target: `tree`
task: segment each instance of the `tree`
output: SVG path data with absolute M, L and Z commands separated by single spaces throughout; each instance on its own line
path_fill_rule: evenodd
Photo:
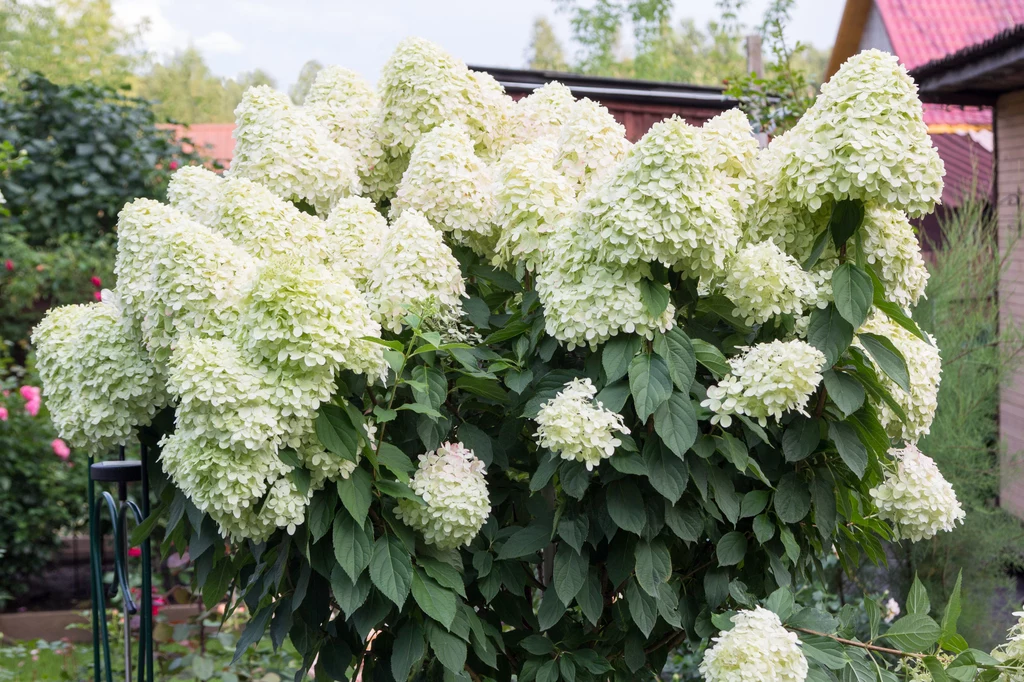
M 309 60 L 301 68 L 296 81 L 289 90 L 289 94 L 292 100 L 297 104 L 302 104 L 318 73 L 324 67 L 318 60 Z
M 584 6 L 575 0 L 556 0 L 558 10 L 569 14 L 574 44 L 579 48 L 572 70 L 587 74 L 714 85 L 745 79 L 746 60 L 743 43 L 744 27 L 738 22 L 738 2 L 719 2 L 723 16 L 702 29 L 689 19 L 684 19 L 674 29 L 670 24 L 672 0 L 604 0 Z M 820 82 L 828 52 L 801 45 L 777 56 L 784 61 L 789 60 L 788 73 L 803 74 L 804 82 L 816 84 Z M 779 8 L 776 2 L 767 9 L 761 30 L 769 39 L 776 26 L 783 30 L 788 17 L 788 8 Z M 624 56 L 619 48 L 621 37 L 626 30 L 633 33 L 633 52 Z M 753 89 L 754 83 L 747 78 L 745 85 Z
M 915 446 L 934 419 L 940 351 L 906 312 L 924 293 L 925 267 L 908 216 L 931 212 L 942 193 L 942 162 L 929 141 L 916 89 L 895 57 L 872 50 L 850 59 L 789 136 L 760 152 L 743 112 L 728 112 L 698 129 L 676 117 L 659 123 L 634 146 L 599 104 L 574 102 L 557 86 L 542 89 L 510 122 L 511 101 L 453 57 L 421 39 L 406 39 L 382 71 L 379 100 L 341 96 L 364 86 L 341 78 L 331 107 L 298 108 L 281 94 L 249 91 L 239 108 L 240 163 L 226 179 L 196 167 L 177 172 L 169 192 L 173 206 L 137 201 L 121 211 L 116 301 L 53 310 L 35 331 L 40 371 L 56 426 L 73 447 L 109 450 L 140 433 L 166 478 L 153 512 L 167 521 L 167 547 L 190 548 L 194 585 L 209 609 L 226 598 L 249 615 L 238 654 L 268 633 L 278 647 L 288 635 L 307 669 L 331 679 L 652 680 L 676 645 L 704 652 L 700 672 L 708 682 L 739 680 L 946 680 L 991 682 L 1024 674 L 1021 626 L 990 656 L 958 636 L 959 588 L 941 611 L 915 583 L 900 619 L 884 623 L 878 602 L 821 609 L 806 588 L 835 560 L 846 570 L 887 559 L 883 540 L 917 541 L 954 530 L 963 520 L 962 504 L 933 461 Z M 348 149 L 331 141 L 329 125 L 360 118 L 375 111 L 374 145 Z M 405 169 L 397 186 L 379 183 L 364 197 L 354 167 L 371 174 L 399 156 Z M 132 540 L 140 543 L 156 523 L 147 522 Z
M 741 107 L 749 116 L 757 132 L 773 136 L 780 135 L 794 126 L 814 101 L 821 75 L 810 74 L 800 66 L 801 59 L 807 60 L 808 45 L 798 42 L 790 46 L 785 34 L 794 0 L 772 0 L 765 12 L 760 30 L 769 59 L 763 76 L 753 73 L 743 73 L 730 80 L 726 93 L 738 99 Z M 727 14 L 736 12 L 742 0 L 720 0 L 719 4 Z M 814 61 L 803 61 L 810 64 Z
M 0 231 L 21 236 L 32 246 L 55 245 L 62 235 L 76 235 L 89 241 L 113 231 L 121 205 L 136 197 L 163 198 L 170 164 L 181 165 L 199 161 L 197 156 L 183 152 L 167 131 L 159 130 L 149 103 L 106 87 L 89 83 L 60 86 L 34 74 L 20 82 L 18 96 L 0 97 L 0 139 L 25 153 L 28 163 L 0 177 L 0 191 L 6 199 L 10 216 L 0 218 Z
M 19 0 L 0 0 L 0 76 L 13 85 L 29 72 L 37 72 L 60 85 L 89 81 L 120 88 L 129 82 L 135 69 L 141 65 L 144 56 L 137 46 L 142 27 L 123 28 L 114 22 L 109 0 L 45 0 L 38 2 Z
M 567 69 L 567 64 L 562 46 L 549 20 L 544 17 L 537 17 L 534 22 L 530 43 L 526 51 L 527 66 L 531 69 L 560 71 Z
M 242 75 L 236 80 L 219 77 L 212 73 L 200 52 L 192 45 L 177 53 L 165 64 L 157 64 L 146 74 L 139 79 L 138 92 L 140 96 L 154 101 L 154 112 L 159 120 L 184 124 L 229 122 L 233 120 L 233 112 L 246 88 L 255 84 L 272 84 L 273 80 L 264 72 L 256 71 Z

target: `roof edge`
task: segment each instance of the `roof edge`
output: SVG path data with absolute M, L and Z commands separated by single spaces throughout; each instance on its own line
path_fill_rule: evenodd
M 1024 22 L 999 32 L 983 41 L 964 47 L 959 50 L 911 69 L 909 73 L 919 84 L 926 79 L 940 75 L 947 71 L 966 65 L 973 61 L 992 55 L 1009 48 L 1019 47 L 1024 39 Z
M 859 51 L 864 29 L 868 20 L 873 0 L 846 0 L 838 31 L 824 76 L 823 81 L 827 82 L 838 70 L 843 63 Z
M 724 94 L 724 88 L 720 87 L 667 82 L 583 75 L 566 72 L 469 65 L 470 69 L 489 74 L 508 91 L 516 93 L 528 93 L 552 81 L 556 81 L 566 86 L 575 96 L 606 100 L 626 100 L 649 103 L 684 105 L 724 110 L 738 106 L 737 100 Z

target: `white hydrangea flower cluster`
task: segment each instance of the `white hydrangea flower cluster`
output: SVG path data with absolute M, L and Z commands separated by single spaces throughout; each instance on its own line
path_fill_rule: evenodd
M 486 465 L 461 443 L 443 443 L 437 449 L 420 456 L 418 469 L 410 481 L 410 487 L 423 501 L 400 499 L 395 510 L 396 517 L 422 534 L 426 542 L 442 549 L 454 549 L 470 543 L 480 530 L 490 513 L 490 502 L 485 477 Z
M 781 171 L 778 167 L 778 148 L 784 144 L 784 136 L 775 139 L 770 147 L 759 155 L 759 176 L 762 181 L 756 184 L 757 196 L 747 215 L 747 222 L 744 228 L 744 242 L 753 243 L 770 240 L 801 263 L 805 261 L 811 253 L 816 236 L 824 230 L 829 221 L 831 208 L 826 206 L 814 212 L 804 205 L 790 202 L 780 189 Z
M 657 260 L 691 277 L 710 279 L 723 275 L 742 237 L 737 212 L 745 204 L 739 200 L 740 187 L 728 184 L 731 176 L 743 177 L 750 160 L 731 165 L 722 158 L 724 148 L 737 149 L 748 157 L 750 150 L 737 143 L 728 144 L 728 135 L 707 135 L 676 117 L 656 124 L 625 156 L 621 162 L 593 183 L 580 197 L 574 215 L 547 223 L 549 231 L 533 230 L 531 236 L 538 235 L 537 290 L 545 307 L 547 332 L 572 347 L 587 344 L 592 347 L 623 331 L 652 338 L 654 331 L 671 328 L 675 310 L 671 304 L 657 317 L 650 314 L 641 292 L 641 281 L 650 278 L 650 263 Z M 570 123 L 565 126 L 560 144 L 564 144 Z M 569 171 L 570 184 L 576 176 Z
M 924 341 L 891 320 L 879 310 L 857 331 L 877 334 L 888 338 L 900 352 L 906 361 L 910 380 L 909 393 L 901 388 L 876 366 L 876 371 L 882 384 L 906 414 L 909 421 L 905 422 L 884 402 L 873 403 L 878 413 L 879 419 L 891 437 L 915 443 L 928 433 L 935 415 L 942 368 L 940 353 L 932 337 L 928 336 L 930 343 Z
M 270 404 L 271 387 L 266 385 L 264 368 L 246 361 L 238 345 L 230 338 L 203 338 L 185 335 L 177 341 L 169 362 L 168 387 L 178 400 L 177 421 L 179 427 L 202 434 L 222 449 L 237 445 L 251 450 L 260 448 L 278 433 L 278 416 Z
M 671 302 L 659 316 L 652 315 L 645 305 L 641 291 L 641 281 L 650 278 L 649 268 L 645 262 L 632 267 L 588 261 L 580 262 L 572 247 L 563 245 L 569 238 L 562 233 L 548 242 L 548 261 L 538 270 L 537 290 L 545 311 L 545 324 L 547 333 L 565 343 L 570 350 L 578 346 L 589 346 L 593 348 L 620 332 L 637 333 L 650 339 L 656 331 L 666 331 L 672 327 L 675 309 Z M 548 264 L 557 257 L 564 257 L 564 262 Z
M 407 38 L 400 43 L 383 68 L 379 82 L 380 105 L 374 140 L 368 153 L 370 157 L 367 177 L 363 178 L 366 191 L 375 200 L 391 196 L 409 161 L 410 155 L 421 136 L 446 122 L 461 123 L 468 131 L 478 154 L 487 159 L 497 158 L 512 140 L 512 102 L 489 75 L 470 71 L 461 60 L 456 59 L 428 41 L 417 38 Z
M 223 235 L 191 220 L 183 219 L 165 226 L 158 234 L 151 253 L 151 286 L 145 299 L 146 313 L 142 321 L 142 337 L 153 361 L 163 370 L 175 339 L 180 335 L 201 329 L 203 334 L 220 335 L 232 332 L 238 319 L 237 302 L 243 289 L 255 273 L 255 262 L 240 248 Z
M 658 260 L 692 277 L 712 277 L 725 271 L 726 262 L 738 244 L 741 232 L 734 213 L 729 206 L 727 196 L 715 183 L 720 174 L 715 172 L 701 131 L 675 116 L 654 125 L 629 152 L 626 159 L 580 200 L 580 211 L 572 229 L 578 234 L 577 245 L 588 244 L 595 258 L 603 262 L 628 265 L 643 261 Z
M 274 447 L 269 444 L 253 449 L 240 447 L 222 448 L 201 434 L 182 428 L 161 440 L 161 464 L 177 486 L 202 510 L 210 514 L 227 535 L 261 540 L 266 538 L 275 528 L 264 522 L 254 511 L 254 507 L 267 493 L 275 481 L 286 473 L 288 468 L 280 459 Z
M 410 209 L 404 211 L 391 227 L 391 234 L 380 255 L 380 262 L 387 267 L 375 267 L 370 274 L 367 289 L 375 308 L 375 318 L 386 328 L 396 332 L 401 330 L 403 318 L 411 312 L 425 318 L 434 316 L 441 325 L 457 320 L 462 314 L 461 300 L 466 296 L 465 286 L 459 266 L 450 249 L 444 242 L 442 233 L 431 226 L 427 219 L 417 211 Z
M 758 605 L 754 610 L 743 610 L 732 616 L 733 627 L 713 638 L 714 645 L 705 652 L 699 671 L 707 682 L 804 682 L 808 674 L 808 663 L 801 649 L 797 634 L 784 628 L 778 615 Z
M 740 109 L 731 109 L 707 121 L 701 129 L 703 140 L 706 145 L 712 167 L 721 172 L 728 187 L 729 200 L 737 218 L 742 224 L 755 202 L 756 196 L 755 190 L 758 174 L 758 157 L 760 150 L 746 115 Z
M 201 224 L 212 225 L 217 219 L 217 213 L 223 190 L 221 186 L 225 179 L 202 166 L 185 166 L 176 171 L 171 177 L 167 189 L 168 203 Z
M 302 201 L 325 216 L 338 199 L 358 190 L 359 182 L 355 156 L 351 150 L 338 144 L 330 138 L 327 130 L 307 109 L 293 105 L 287 96 L 267 86 L 256 86 L 247 90 L 236 110 L 236 127 L 233 134 L 236 140 L 230 171 L 231 176 L 246 178 L 259 182 L 284 199 Z
M 56 311 L 40 326 L 40 361 L 49 389 L 58 393 L 51 404 L 57 422 L 67 424 L 65 436 L 72 444 L 102 448 L 129 438 L 135 426 L 147 424 L 158 408 L 176 401 L 176 432 L 165 439 L 161 462 L 166 472 L 202 511 L 208 511 L 230 536 L 263 539 L 279 527 L 293 528 L 302 521 L 309 494 L 298 494 L 278 450 L 292 447 L 310 471 L 314 488 L 351 474 L 354 464 L 329 455 L 317 441 L 312 423 L 319 405 L 331 397 L 340 368 L 379 377 L 386 367 L 381 347 L 364 339 L 381 335 L 364 292 L 346 275 L 373 269 L 387 234 L 387 224 L 367 199 L 342 197 L 327 222 L 304 213 L 260 184 L 241 177 L 220 178 L 204 169 L 183 169 L 172 179 L 170 196 L 179 209 L 145 199 L 128 204 L 119 216 L 118 291 L 124 310 L 109 301 L 93 322 Z M 80 358 L 81 349 L 95 349 L 96 357 Z
M 50 413 L 59 435 L 72 446 L 96 452 L 126 443 L 136 427 L 148 425 L 156 412 L 168 402 L 168 396 L 161 377 L 150 362 L 137 334 L 124 316 L 115 297 L 109 292 L 104 292 L 104 300 L 90 304 L 65 306 L 51 310 L 33 331 L 32 342 L 36 350 L 38 367 Z
M 830 80 L 822 86 L 820 96 L 792 130 L 785 135 L 788 139 L 780 158 L 786 193 L 790 200 L 815 210 L 831 199 L 851 198 L 903 210 L 915 217 L 929 213 L 941 197 L 943 164 L 929 138 L 916 86 L 895 55 L 873 49 L 861 52 L 847 60 Z
M 793 257 L 785 253 L 771 240 L 742 247 L 731 262 L 723 284 L 723 292 L 736 306 L 735 314 L 743 318 L 746 325 L 761 324 L 775 316 L 783 314 L 799 314 L 803 309 L 806 300 L 814 296 L 816 291 L 812 278 Z
M 379 101 L 372 87 L 354 71 L 337 66 L 329 65 L 319 70 L 305 98 L 303 104 L 316 119 L 325 126 L 332 140 L 343 147 L 364 154 L 372 138 Z
M 152 297 L 152 267 L 159 234 L 163 227 L 185 220 L 185 216 L 174 208 L 151 199 L 138 199 L 125 205 L 118 214 L 117 231 L 118 243 L 114 270 L 117 277 L 119 300 L 125 315 L 140 333 L 148 302 Z
M 623 159 L 631 146 L 625 135 L 625 128 L 615 120 L 604 106 L 585 98 L 574 102 L 568 113 L 568 118 L 560 132 L 555 163 L 555 168 L 568 178 L 579 194 L 613 168 Z
M 347 275 L 360 289 L 365 290 L 371 270 L 376 266 L 385 243 L 389 240 L 390 229 L 386 221 L 375 208 L 372 201 L 365 197 L 349 197 L 338 201 L 325 222 L 327 246 L 327 263 L 334 271 Z
M 247 179 L 233 177 L 223 181 L 212 220 L 208 225 L 230 239 L 250 255 L 262 259 L 284 254 L 297 254 L 309 259 L 313 263 L 321 262 L 328 256 L 324 252 L 327 248 L 324 222 L 316 217 L 300 211 L 291 203 L 282 199 L 261 184 Z
M 532 143 L 516 145 L 503 156 L 496 172 L 495 211 L 494 220 L 498 234 L 493 263 L 500 267 L 514 266 L 517 261 L 522 261 L 529 270 L 535 270 L 544 257 L 544 248 L 548 238 L 569 220 L 576 205 L 575 191 L 567 178 L 555 169 L 553 163 L 557 148 L 551 139 L 541 139 Z
M 496 238 L 493 221 L 495 207 L 494 202 L 493 181 L 489 170 L 475 153 L 473 143 L 466 129 L 454 123 L 446 122 L 422 136 L 411 155 L 408 167 L 403 176 L 391 205 L 391 216 L 393 220 L 405 210 L 416 209 L 436 228 L 445 232 L 452 232 L 455 238 L 469 246 L 480 255 L 489 258 L 493 251 Z
M 533 91 L 530 95 L 519 100 L 515 105 L 516 130 L 515 139 L 520 142 L 529 143 L 537 140 L 553 138 L 556 140 L 561 135 L 562 127 L 571 119 L 576 101 L 570 90 L 558 81 L 552 81 Z
M 239 327 L 244 349 L 258 359 L 301 369 L 342 366 L 369 374 L 379 371 L 382 363 L 375 344 L 360 340 L 367 336 L 379 336 L 379 327 L 371 320 L 368 308 L 362 303 L 360 294 L 351 281 L 332 273 L 323 267 L 315 267 L 294 258 L 278 257 L 265 263 L 244 295 Z
M 865 211 L 865 218 L 861 228 L 866 259 L 873 267 L 885 289 L 886 298 L 903 308 L 913 307 L 924 295 L 929 276 L 914 229 L 904 212 L 870 207 Z
M 613 433 L 629 434 L 621 415 L 604 408 L 602 404 L 594 399 L 597 392 L 589 378 L 571 380 L 556 396 L 542 405 L 535 420 L 538 424 L 537 435 L 538 445 L 558 453 L 562 459 L 579 461 L 585 464 L 588 470 L 593 470 L 602 460 L 612 456 L 621 442 Z
M 897 537 L 916 542 L 933 537 L 940 531 L 951 531 L 965 518 L 965 513 L 956 497 L 953 487 L 944 478 L 933 460 L 919 451 L 916 445 L 908 444 L 905 448 L 889 450 L 892 457 L 894 470 L 887 470 L 883 483 L 869 491 L 881 518 L 892 522 Z
M 732 414 L 740 414 L 757 420 L 761 426 L 766 426 L 769 415 L 779 420 L 784 412 L 795 409 L 803 414 L 809 398 L 822 380 L 821 372 L 826 359 L 822 352 L 802 340 L 795 339 L 788 341 L 777 340 L 745 348 L 742 354 L 729 359 L 731 370 L 718 384 L 707 389 L 707 399 L 700 404 L 716 413 L 710 422 L 728 427 L 732 424 Z

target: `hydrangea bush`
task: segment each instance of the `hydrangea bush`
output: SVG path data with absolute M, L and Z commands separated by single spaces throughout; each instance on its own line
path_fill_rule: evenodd
M 954 529 L 963 514 L 954 492 L 916 442 L 930 428 L 940 376 L 940 352 L 907 315 L 928 277 L 907 217 L 929 212 L 939 196 L 943 165 L 928 140 L 915 85 L 892 56 L 867 51 L 844 64 L 797 127 L 760 150 L 743 115 L 730 111 L 698 128 L 673 117 L 632 145 L 606 109 L 554 83 L 515 103 L 495 83 L 423 40 L 402 42 L 384 69 L 377 93 L 345 69 L 322 69 L 304 107 L 267 88 L 251 88 L 238 108 L 236 163 L 223 178 L 201 168 L 180 169 L 171 181 L 168 204 L 136 200 L 119 214 L 118 285 L 95 304 L 54 310 L 34 333 L 46 392 L 63 438 L 98 455 L 142 430 L 159 435 L 159 466 L 169 480 L 152 518 L 167 520 L 166 543 L 189 552 L 204 602 L 246 606 L 251 616 L 238 651 L 268 634 L 276 646 L 288 636 L 318 679 L 634 680 L 657 674 L 672 648 L 709 646 L 700 669 L 708 681 L 892 680 L 890 669 L 947 680 L 989 679 L 1014 666 L 972 649 L 956 634 L 957 596 L 938 621 L 921 594 L 882 632 L 879 607 L 868 611 L 866 631 L 850 606 L 835 615 L 795 605 L 793 596 L 832 552 L 848 570 L 864 558 L 884 563 L 883 540 L 917 540 Z

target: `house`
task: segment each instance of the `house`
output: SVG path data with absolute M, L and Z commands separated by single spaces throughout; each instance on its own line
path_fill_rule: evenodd
M 906 67 L 911 70 L 989 38 L 999 32 L 1024 21 L 1024 0 L 846 0 L 840 25 L 825 76 L 829 78 L 849 57 L 863 50 L 874 48 L 895 54 Z M 992 108 L 985 102 L 964 102 L 954 104 L 933 102 L 925 105 L 925 121 L 947 170 L 941 211 L 956 209 L 975 181 L 978 192 L 987 195 L 991 186 L 993 157 Z M 932 237 L 937 236 L 938 215 L 923 221 L 923 227 Z
M 705 121 L 737 105 L 736 101 L 724 95 L 722 88 L 659 82 L 583 76 L 559 72 L 525 70 L 472 66 L 473 70 L 490 73 L 515 100 L 528 95 L 535 89 L 555 79 L 567 86 L 577 98 L 587 97 L 603 104 L 626 129 L 627 137 L 632 141 L 638 140 L 654 123 L 676 114 L 693 125 L 701 125 Z M 225 168 L 229 167 L 234 148 L 233 123 L 207 123 L 188 126 L 166 124 L 159 127 L 174 131 L 177 139 L 186 139 L 205 156 Z
M 1024 189 L 1024 22 L 945 56 L 918 66 L 911 71 L 924 101 L 941 104 L 987 106 L 993 113 L 995 164 L 994 200 L 998 216 L 999 244 L 1004 249 L 1021 235 L 1021 196 Z M 1000 505 L 1024 519 L 1024 448 L 1024 370 L 1018 370 L 1013 380 L 1002 389 L 1000 399 L 1000 436 L 1006 450 L 1000 465 L 1001 481 Z M 1019 325 L 1024 319 L 1024 249 L 1018 245 L 1010 254 L 999 285 L 1000 326 Z
M 585 97 L 600 103 L 626 128 L 627 139 L 634 142 L 641 138 L 653 124 L 676 114 L 692 125 L 701 125 L 707 120 L 738 105 L 737 101 L 725 95 L 722 88 L 664 82 L 589 76 L 553 71 L 498 68 L 494 67 L 470 66 L 472 70 L 489 73 L 513 99 L 521 99 L 548 82 L 557 81 L 566 86 L 578 100 Z
M 176 124 L 159 124 L 159 128 L 173 131 L 177 140 L 183 140 L 187 142 L 183 147 L 187 153 L 196 148 L 201 155 L 210 161 L 225 168 L 229 166 L 233 155 L 234 141 L 232 135 L 235 123 L 201 123 L 188 126 Z

